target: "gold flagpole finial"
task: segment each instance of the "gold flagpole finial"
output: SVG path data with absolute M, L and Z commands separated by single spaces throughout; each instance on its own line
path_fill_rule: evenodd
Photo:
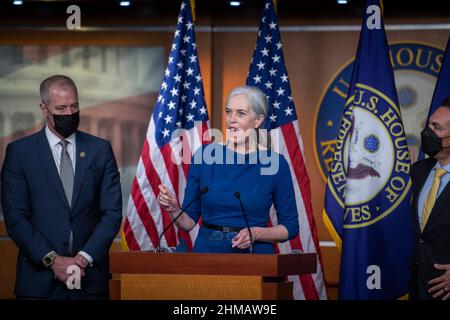
M 277 12 L 277 0 L 273 0 L 274 7 L 275 11 L 275 15 Z
M 191 10 L 193 22 L 195 22 L 195 0 L 190 0 Z

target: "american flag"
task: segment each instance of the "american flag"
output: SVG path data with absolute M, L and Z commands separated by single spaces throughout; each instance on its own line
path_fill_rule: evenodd
M 191 7 L 188 0 L 184 0 L 181 6 L 167 67 L 165 71 L 158 98 L 151 117 L 146 137 L 133 183 L 123 230 L 124 241 L 129 250 L 150 250 L 157 247 L 160 233 L 171 221 L 169 214 L 162 209 L 157 202 L 158 186 L 163 184 L 176 194 L 180 203 L 182 202 L 189 166 L 188 164 L 192 154 L 201 144 L 209 129 L 209 123 L 199 65 Z M 198 227 L 194 229 L 188 234 L 174 226 L 166 231 L 161 242 L 161 246 L 175 247 L 180 239 L 184 239 L 189 249 L 192 245 L 198 231 Z M 172 136 L 184 130 L 184 134 L 180 136 Z
M 318 252 L 318 263 L 317 272 L 312 275 L 290 276 L 289 280 L 294 282 L 294 299 L 327 299 L 322 268 L 317 232 L 312 211 L 310 184 L 303 156 L 303 146 L 300 134 L 296 111 L 291 92 L 289 80 L 284 60 L 278 22 L 272 0 L 267 0 L 264 8 L 256 46 L 251 63 L 246 85 L 259 87 L 266 95 L 269 102 L 269 112 L 264 124 L 265 128 L 271 131 L 271 138 L 274 150 L 284 155 L 288 162 L 290 167 L 296 198 L 300 230 L 298 236 L 292 240 L 277 245 L 277 252 L 288 253 L 295 249 L 305 252 Z M 271 215 L 271 224 L 276 225 L 276 212 L 272 206 Z

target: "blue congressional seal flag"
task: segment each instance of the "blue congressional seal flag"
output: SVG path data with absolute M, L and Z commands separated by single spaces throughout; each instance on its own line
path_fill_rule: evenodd
M 411 41 L 399 41 L 389 45 L 389 49 L 395 80 L 405 133 L 408 141 L 409 156 L 412 163 L 416 161 L 419 155 L 420 147 L 420 133 L 424 128 L 427 121 L 427 117 L 438 77 L 443 62 L 448 61 L 448 73 L 447 77 L 448 87 L 447 94 L 450 94 L 450 58 L 444 59 L 444 49 L 427 43 Z M 337 135 L 343 110 L 347 99 L 347 95 L 350 84 L 354 62 L 354 57 L 347 62 L 343 64 L 324 89 L 318 105 L 313 132 L 314 150 L 317 163 L 324 181 L 326 182 L 335 149 Z M 442 99 L 438 103 L 442 103 Z
M 397 97 L 392 67 L 390 61 L 379 0 L 368 0 L 366 8 L 350 85 L 338 135 L 333 160 L 331 164 L 326 188 L 324 221 L 341 252 L 341 261 L 339 295 L 340 299 L 397 299 L 408 293 L 409 269 L 412 247 L 412 231 L 409 214 L 411 180 L 409 153 Z

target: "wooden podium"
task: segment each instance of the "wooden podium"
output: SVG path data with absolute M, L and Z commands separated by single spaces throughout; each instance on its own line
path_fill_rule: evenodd
M 133 251 L 127 252 L 111 253 L 110 260 L 110 268 L 113 278 L 110 282 L 110 299 L 125 300 L 236 300 L 261 300 L 292 299 L 292 282 L 285 280 L 288 275 L 316 273 L 317 257 L 315 253 L 301 254 L 280 254 L 276 255 L 254 254 L 209 254 L 187 253 L 161 253 Z

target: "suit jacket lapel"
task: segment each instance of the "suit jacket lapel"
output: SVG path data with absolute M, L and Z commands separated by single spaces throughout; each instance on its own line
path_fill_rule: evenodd
M 54 187 L 57 194 L 66 207 L 70 210 L 64 191 L 55 161 L 47 138 L 45 134 L 45 127 L 38 135 L 37 143 L 39 151 L 38 152 L 44 171 L 48 176 L 51 183 Z
M 446 210 L 444 206 L 448 206 L 448 202 L 450 198 L 450 181 L 445 187 L 441 193 L 436 200 L 435 204 L 433 207 L 426 225 L 424 231 L 423 230 L 424 233 L 428 232 L 434 228 L 439 220 L 439 216 L 445 212 L 448 212 L 448 207 Z
M 73 155 L 76 157 L 75 172 L 74 188 L 72 202 L 72 208 L 75 208 L 76 203 L 79 197 L 86 165 L 88 155 L 89 155 L 87 144 L 82 135 L 77 132 L 76 139 L 76 154 Z
M 419 212 L 418 203 L 419 196 L 430 172 L 434 165 L 435 165 L 435 161 L 427 161 L 427 162 L 423 169 L 417 172 L 417 176 L 413 190 L 414 192 L 413 196 L 414 198 L 413 206 L 413 210 L 411 210 L 413 215 L 414 226 L 418 234 L 421 234 L 421 230 L 418 217 Z

